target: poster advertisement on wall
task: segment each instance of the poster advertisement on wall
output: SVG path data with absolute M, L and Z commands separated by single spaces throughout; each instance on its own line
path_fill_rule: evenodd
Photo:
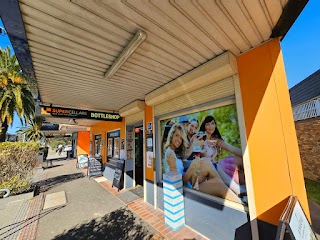
M 132 159 L 133 157 L 133 150 L 128 150 L 127 153 L 127 159 Z
M 216 197 L 247 205 L 246 191 L 239 129 L 236 106 L 235 103 L 213 109 L 197 112 L 166 119 L 160 121 L 160 133 L 162 138 L 161 145 L 162 173 L 167 173 L 171 171 L 180 172 L 183 176 L 184 186 Z
M 154 152 L 147 151 L 147 155 L 146 153 L 147 157 L 147 168 L 152 168 L 153 153 Z
M 116 158 L 119 158 L 120 156 L 120 138 L 114 138 L 114 156 L 112 157 Z
M 112 145 L 113 139 L 111 138 L 108 139 L 107 151 L 107 155 L 110 157 L 112 157 L 113 154 L 112 153 L 113 143 Z
M 133 139 L 133 132 L 132 131 L 128 131 L 127 134 L 127 139 Z
M 133 149 L 133 141 L 132 140 L 128 140 L 127 143 L 127 149 L 129 150 Z

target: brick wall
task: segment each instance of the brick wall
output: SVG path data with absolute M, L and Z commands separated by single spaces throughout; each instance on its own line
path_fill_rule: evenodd
M 313 180 L 320 181 L 320 117 L 316 117 L 318 118 L 313 118 L 295 122 L 295 124 L 301 157 L 303 168 L 305 178 Z

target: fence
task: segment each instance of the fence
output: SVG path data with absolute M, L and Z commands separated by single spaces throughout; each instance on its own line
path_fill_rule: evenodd
M 293 108 L 293 112 L 294 120 L 297 121 L 310 118 L 316 117 L 320 116 L 320 96 L 317 97 L 306 102 L 300 104 L 294 107 Z

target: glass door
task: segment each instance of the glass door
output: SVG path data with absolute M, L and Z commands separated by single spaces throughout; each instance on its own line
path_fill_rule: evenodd
M 144 179 L 143 172 L 143 131 L 143 127 L 141 126 L 137 127 L 136 126 L 134 130 L 135 138 L 135 147 L 134 145 L 135 151 L 135 179 L 136 185 L 140 185 L 143 186 L 143 177 Z

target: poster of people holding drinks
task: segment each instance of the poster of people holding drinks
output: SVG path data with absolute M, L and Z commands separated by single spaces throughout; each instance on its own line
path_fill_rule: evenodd
M 161 147 L 162 169 L 163 173 L 167 173 L 172 171 L 182 173 L 184 186 L 210 195 L 242 204 L 247 206 L 246 190 L 241 147 L 239 128 L 237 116 L 236 104 L 225 106 L 166 119 L 160 121 L 161 135 L 162 136 Z

